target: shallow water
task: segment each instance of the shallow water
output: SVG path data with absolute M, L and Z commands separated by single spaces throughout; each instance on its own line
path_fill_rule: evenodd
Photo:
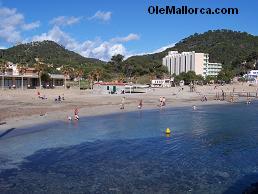
M 250 105 L 243 104 L 200 106 L 195 112 L 188 107 L 161 110 L 141 111 L 103 116 L 82 118 L 78 123 L 57 122 L 25 129 L 14 130 L 0 139 L 0 193 L 7 193 L 65 193 L 239 193 L 250 184 L 258 181 L 258 102 Z M 171 136 L 167 138 L 164 132 L 168 126 L 172 131 Z

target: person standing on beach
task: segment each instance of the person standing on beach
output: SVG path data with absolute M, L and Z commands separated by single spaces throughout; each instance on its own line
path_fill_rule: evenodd
M 74 113 L 74 118 L 75 120 L 79 120 L 79 115 L 78 114 L 79 112 L 77 108 L 75 108 Z
M 225 94 L 223 90 L 222 91 L 222 99 L 224 102 L 225 98 Z
M 159 106 L 161 107 L 163 103 L 163 99 L 160 95 L 159 102 L 160 102 Z
M 125 102 L 125 97 L 122 97 L 121 104 L 121 105 L 120 109 L 124 109 L 125 107 L 124 108 Z
M 140 99 L 138 107 L 138 109 L 141 109 L 143 105 L 142 99 Z
M 166 104 L 166 100 L 164 96 L 162 99 L 162 106 L 165 106 Z

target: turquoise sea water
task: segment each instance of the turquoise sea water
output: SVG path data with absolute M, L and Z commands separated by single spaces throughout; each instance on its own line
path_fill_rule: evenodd
M 143 110 L 135 112 L 114 114 L 103 116 L 82 118 L 78 123 L 57 122 L 25 129 L 16 129 L 0 138 L 0 193 L 240 193 L 252 183 L 258 181 L 258 103 L 254 101 L 252 105 L 240 104 L 201 106 L 194 111 L 189 107 L 147 111 Z M 165 136 L 164 131 L 168 126 L 172 132 L 169 138 Z

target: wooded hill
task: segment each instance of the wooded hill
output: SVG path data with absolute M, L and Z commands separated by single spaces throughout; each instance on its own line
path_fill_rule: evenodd
M 0 51 L 0 57 L 4 60 L 10 61 L 14 63 L 25 63 L 31 66 L 35 63 L 35 58 L 38 57 L 47 64 L 52 64 L 54 69 L 63 65 L 68 65 L 75 68 L 80 67 L 84 67 L 84 75 L 86 76 L 97 69 L 100 69 L 102 73 L 101 79 L 115 79 L 118 77 L 138 77 L 142 76 L 161 77 L 167 72 L 166 68 L 162 65 L 162 58 L 167 55 L 168 51 L 175 50 L 180 52 L 187 51 L 210 53 L 210 62 L 219 62 L 223 64 L 223 68 L 231 71 L 235 74 L 244 74 L 248 69 L 253 69 L 258 60 L 258 36 L 254 36 L 245 32 L 240 32 L 229 30 L 212 30 L 201 34 L 196 33 L 180 41 L 173 47 L 169 48 L 162 52 L 140 56 L 133 56 L 125 60 L 123 56 L 119 55 L 112 57 L 109 63 L 98 60 L 99 59 L 86 58 L 72 51 L 67 50 L 62 46 L 52 41 L 32 42 L 33 43 L 22 44 L 6 49 Z
M 39 58 L 43 61 L 48 64 L 53 64 L 54 67 L 59 67 L 63 65 L 69 65 L 74 66 L 84 64 L 103 64 L 104 62 L 97 59 L 90 58 L 86 58 L 74 52 L 64 48 L 64 47 L 58 44 L 53 41 L 51 41 L 45 40 L 47 41 L 37 42 L 33 42 L 25 44 L 21 44 L 7 49 L 1 50 L 0 51 L 0 56 L 4 59 L 8 61 L 10 61 L 14 63 L 26 63 L 30 65 L 30 66 L 34 64 L 35 62 L 35 58 Z
M 158 53 L 140 56 L 133 56 L 127 59 L 125 63 L 137 64 L 143 67 L 147 64 L 162 64 L 162 58 L 167 55 L 169 51 L 173 50 L 181 52 L 186 51 L 190 51 L 201 52 L 210 54 L 210 62 L 218 62 L 222 63 L 224 68 L 234 69 L 237 72 L 241 71 L 242 66 L 241 64 L 246 61 L 252 64 L 258 59 L 258 36 L 254 36 L 245 32 L 240 32 L 229 30 L 211 30 L 202 34 L 196 33 L 184 39 L 179 42 L 173 47 L 169 48 L 162 52 Z

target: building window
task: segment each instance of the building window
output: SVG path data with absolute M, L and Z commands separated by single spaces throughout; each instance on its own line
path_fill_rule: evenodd
M 192 55 L 190 55 L 190 71 L 194 70 L 192 68 Z
M 174 58 L 174 72 L 176 75 L 176 58 Z
M 170 66 L 169 70 L 170 74 L 172 74 L 171 63 L 171 57 L 170 60 Z
M 181 72 L 181 57 L 179 57 L 179 75 Z
M 187 72 L 187 70 L 186 59 L 187 59 L 185 55 L 185 72 Z

